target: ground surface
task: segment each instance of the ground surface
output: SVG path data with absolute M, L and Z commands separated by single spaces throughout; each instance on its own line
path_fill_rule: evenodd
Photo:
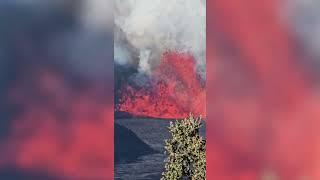
M 152 148 L 157 151 L 156 153 L 145 155 L 140 156 L 134 161 L 122 163 L 115 163 L 115 180 L 153 180 L 160 179 L 162 173 L 164 168 L 164 163 L 165 155 L 163 154 L 164 150 L 164 140 L 170 137 L 170 135 L 168 131 L 168 127 L 170 122 L 169 120 L 147 119 L 139 119 L 137 118 L 133 119 L 116 119 L 114 122 L 131 130 L 135 135 Z M 131 148 L 125 143 L 120 142 L 126 142 L 129 140 L 123 140 L 119 139 L 121 148 Z M 200 131 L 200 135 L 205 136 L 205 127 L 204 125 Z M 115 136 L 117 136 L 117 132 L 115 130 Z

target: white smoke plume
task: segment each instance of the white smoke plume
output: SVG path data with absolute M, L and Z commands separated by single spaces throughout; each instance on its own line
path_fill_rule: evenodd
M 112 31 L 114 20 L 113 12 L 114 10 L 114 1 L 112 0 L 82 0 L 80 18 L 81 16 L 81 20 L 84 25 L 90 28 L 96 28 L 104 30 Z
M 74 1 L 74 7 L 76 15 L 77 27 L 63 33 L 58 34 L 50 43 L 50 51 L 56 58 L 54 59 L 60 59 L 67 68 L 72 70 L 75 74 L 89 78 L 92 80 L 106 81 L 106 78 L 110 78 L 110 74 L 113 74 L 113 29 L 114 21 L 113 16 L 114 0 L 82 0 L 80 1 Z
M 115 51 L 114 58 L 116 63 L 123 65 L 136 65 L 139 71 L 147 74 L 151 72 L 153 67 L 158 64 L 162 53 L 168 51 L 185 52 L 190 53 L 195 57 L 198 71 L 202 78 L 205 78 L 205 69 L 206 29 L 206 1 L 204 0 L 144 0 L 117 0 L 115 3 L 115 12 L 114 16 L 115 22 L 115 37 L 114 41 Z

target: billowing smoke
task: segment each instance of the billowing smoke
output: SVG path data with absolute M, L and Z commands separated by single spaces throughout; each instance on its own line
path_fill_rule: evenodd
M 205 90 L 206 68 L 205 54 L 206 44 L 206 1 L 200 0 L 191 0 L 187 1 L 179 0 L 158 0 L 154 1 L 144 0 L 120 0 L 115 2 L 114 58 L 116 65 L 115 74 L 116 92 L 116 111 L 127 112 L 134 115 L 157 118 L 182 118 L 188 116 L 189 112 L 199 115 L 205 115 Z
M 203 0 L 158 0 L 154 1 L 146 0 L 120 0 L 115 2 L 115 62 L 121 65 L 127 65 L 136 66 L 140 73 L 150 74 L 155 67 L 159 64 L 161 55 L 168 51 L 173 51 L 185 53 L 189 53 L 195 57 L 197 70 L 200 76 L 205 80 L 205 49 L 206 41 L 205 20 L 206 10 L 205 6 L 206 2 Z
M 78 27 L 69 30 L 59 34 L 50 40 L 49 45 L 49 51 L 50 55 L 54 56 L 55 61 L 60 60 L 63 65 L 77 75 L 93 80 L 103 81 L 112 80 L 113 66 L 113 52 L 107 51 L 108 50 L 113 50 L 113 1 L 109 0 L 104 1 L 96 0 L 81 0 L 82 3 L 74 5 L 76 15 L 75 20 Z
M 86 27 L 96 29 L 104 30 L 113 31 L 114 18 L 113 14 L 114 8 L 114 1 L 110 0 L 102 0 L 104 1 L 98 0 L 82 0 L 81 12 L 80 15 L 81 21 Z

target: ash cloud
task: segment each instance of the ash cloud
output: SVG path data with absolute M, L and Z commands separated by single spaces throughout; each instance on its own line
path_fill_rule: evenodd
M 115 2 L 115 19 L 114 36 L 115 34 L 114 45 L 115 51 L 114 58 L 116 64 L 136 67 L 139 73 L 148 74 L 152 73 L 152 69 L 159 63 L 161 55 L 167 51 L 173 51 L 186 53 L 190 53 L 195 57 L 197 68 L 197 73 L 205 80 L 205 72 L 206 26 L 206 1 L 194 0 L 185 1 L 183 0 L 157 0 L 153 1 L 147 0 L 120 0 Z

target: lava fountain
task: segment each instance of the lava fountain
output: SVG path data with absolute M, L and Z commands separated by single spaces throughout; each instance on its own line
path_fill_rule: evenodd
M 219 179 L 228 180 L 232 179 L 247 180 L 270 179 L 288 180 L 299 179 L 319 179 L 319 120 L 320 114 L 318 110 L 320 104 L 319 97 L 319 80 L 313 80 L 319 71 L 319 66 L 310 67 L 310 60 L 302 44 L 294 34 L 295 30 L 288 26 L 279 10 L 283 13 L 286 10 L 280 9 L 281 1 L 267 0 L 260 1 L 248 0 L 237 1 L 227 0 L 210 1 L 207 7 L 211 10 L 208 14 L 208 31 L 213 32 L 207 37 L 208 57 L 208 89 L 212 92 L 208 96 L 210 110 L 207 117 L 207 143 L 207 155 L 208 179 Z M 307 13 L 316 6 L 312 4 L 307 11 L 303 6 L 303 13 Z M 305 18 L 298 17 L 305 23 Z M 298 28 L 309 29 L 304 26 Z M 315 69 L 314 73 L 310 69 Z
M 153 70 L 150 79 L 150 86 L 136 87 L 126 84 L 124 84 L 120 90 L 121 97 L 119 103 L 116 107 L 116 111 L 122 111 L 127 112 L 135 116 L 139 116 L 157 118 L 173 119 L 176 118 L 178 119 L 187 117 L 191 113 L 198 115 L 205 116 L 205 100 L 206 96 L 205 91 L 205 86 L 203 80 L 198 75 L 195 68 L 195 62 L 192 55 L 185 53 L 167 52 L 162 55 L 160 64 Z
M 113 153 L 110 149 L 113 143 L 113 109 L 112 102 L 108 101 L 106 89 L 95 83 L 86 82 L 81 79 L 81 87 L 74 85 L 74 81 L 70 81 L 60 72 L 44 66 L 34 67 L 30 69 L 33 72 L 27 72 L 28 76 L 24 73 L 18 78 L 9 90 L 8 97 L 8 106 L 14 108 L 15 112 L 11 117 L 10 121 L 12 122 L 5 140 L 0 145 L 1 157 L 0 164 L 0 168 L 4 168 L 11 167 L 32 172 L 46 172 L 62 179 L 109 179 L 113 178 Z

